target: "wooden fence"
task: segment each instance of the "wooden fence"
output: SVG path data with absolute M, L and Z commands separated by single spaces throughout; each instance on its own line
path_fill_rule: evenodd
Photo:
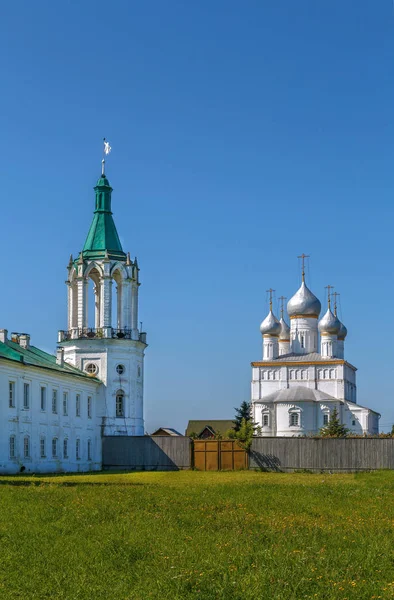
M 102 438 L 103 469 L 142 470 L 160 470 L 158 471 L 187 469 L 191 468 L 191 441 L 188 437 L 154 436 L 110 436 Z
M 277 471 L 291 471 L 301 469 L 316 471 L 324 470 L 335 471 L 362 471 L 382 469 L 394 469 L 394 438 L 323 438 L 318 439 L 302 438 L 261 438 L 253 438 L 249 459 L 250 468 Z
M 194 440 L 194 467 L 199 470 L 209 470 L 213 471 L 224 470 L 239 470 L 248 468 L 248 456 L 244 449 L 241 448 L 235 440 Z

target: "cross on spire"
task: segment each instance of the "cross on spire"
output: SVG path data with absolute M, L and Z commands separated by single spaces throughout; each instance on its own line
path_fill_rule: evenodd
M 283 296 L 279 297 L 279 299 L 281 303 L 281 317 L 283 320 L 284 314 L 284 303 L 287 298 Z
M 305 259 L 310 257 L 310 255 L 303 254 L 297 257 L 300 259 L 302 259 L 302 282 L 305 282 Z
M 324 287 L 327 289 L 328 299 L 328 307 L 330 310 L 331 306 L 331 289 L 334 289 L 334 286 L 328 285 Z
M 334 298 L 334 314 L 337 318 L 337 297 L 340 296 L 340 293 L 334 292 L 333 291 L 332 295 Z
M 272 311 L 272 301 L 273 293 L 276 291 L 271 288 L 266 292 L 270 294 L 270 311 Z

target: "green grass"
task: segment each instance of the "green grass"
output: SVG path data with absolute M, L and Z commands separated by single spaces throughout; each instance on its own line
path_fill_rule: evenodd
M 283 474 L 252 472 L 208 473 L 190 472 L 109 474 L 44 477 L 0 477 L 0 598 L 122 599 L 273 599 L 327 598 L 331 599 L 394 598 L 394 472 L 386 471 L 353 475 Z

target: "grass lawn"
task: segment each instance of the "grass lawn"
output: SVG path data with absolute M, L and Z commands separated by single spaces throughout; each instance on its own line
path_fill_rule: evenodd
M 357 474 L 282 474 L 253 472 L 205 473 L 189 471 L 185 472 L 108 474 L 43 477 L 0 477 L 0 598 L 131 599 L 285 599 L 318 598 L 350 599 L 371 598 L 394 598 L 394 471 Z

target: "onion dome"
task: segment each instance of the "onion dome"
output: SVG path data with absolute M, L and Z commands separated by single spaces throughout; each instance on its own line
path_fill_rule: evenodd
M 341 324 L 339 320 L 333 313 L 329 307 L 327 311 L 320 321 L 319 320 L 318 328 L 321 334 L 339 335 L 338 334 L 340 330 Z
M 340 328 L 338 332 L 338 340 L 343 341 L 344 341 L 347 335 L 347 329 L 343 323 L 341 321 L 340 323 Z
M 290 341 L 290 328 L 288 324 L 284 321 L 283 316 L 280 320 L 281 330 L 279 336 L 279 341 L 286 341 L 286 342 Z
M 300 288 L 292 298 L 288 301 L 287 310 L 290 318 L 301 317 L 318 317 L 321 311 L 321 304 L 317 297 L 312 293 L 303 281 Z
M 263 321 L 260 326 L 260 331 L 262 335 L 269 335 L 279 337 L 281 330 L 281 325 L 280 323 L 271 310 L 267 316 Z

